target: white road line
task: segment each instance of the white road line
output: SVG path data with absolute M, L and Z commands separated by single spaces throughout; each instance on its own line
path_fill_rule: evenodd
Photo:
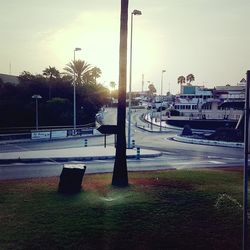
M 208 161 L 208 163 L 217 164 L 228 164 L 226 162 L 218 161 Z

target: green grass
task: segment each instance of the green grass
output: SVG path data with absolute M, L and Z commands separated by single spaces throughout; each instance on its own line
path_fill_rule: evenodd
M 129 173 L 130 187 L 123 189 L 114 188 L 110 186 L 112 176 L 110 174 L 92 175 L 85 176 L 83 185 L 84 191 L 79 194 L 71 196 L 65 196 L 57 193 L 59 178 L 46 178 L 17 181 L 0 181 L 0 249 L 110 249 L 180 249 L 191 250 L 200 249 L 204 250 L 219 249 L 236 250 L 241 248 L 242 220 L 242 174 L 238 172 L 207 170 L 193 170 L 187 171 L 181 170 L 179 171 L 171 171 L 136 173 Z

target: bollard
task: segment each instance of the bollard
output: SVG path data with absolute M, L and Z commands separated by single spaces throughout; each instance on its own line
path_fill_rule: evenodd
M 88 139 L 85 139 L 84 142 L 84 147 L 85 147 L 89 146 L 87 145 L 88 143 Z
M 137 147 L 137 152 L 136 159 L 140 159 L 140 147 Z
M 133 138 L 132 143 L 132 148 L 136 147 L 135 146 L 135 140 Z

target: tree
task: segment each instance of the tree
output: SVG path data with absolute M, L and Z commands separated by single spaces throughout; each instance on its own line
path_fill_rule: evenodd
M 116 83 L 113 81 L 110 82 L 110 87 L 113 89 L 115 89 Z
M 35 79 L 35 76 L 29 72 L 28 71 L 24 71 L 19 75 L 19 79 L 22 81 L 20 82 L 31 81 Z
M 155 89 L 154 83 L 153 85 L 152 83 L 148 85 L 148 88 L 151 96 L 154 95 L 152 94 L 156 92 L 156 87 Z
M 127 25 L 128 19 L 128 0 L 121 0 L 121 4 L 120 27 L 120 37 L 119 60 L 119 93 L 118 97 L 117 120 L 117 140 L 115 160 L 112 181 L 112 186 L 124 187 L 128 186 L 127 160 L 126 159 L 126 135 L 125 131 L 126 117 L 126 80 L 127 70 L 127 35 L 128 29 Z
M 54 67 L 49 66 L 49 67 L 44 70 L 43 69 L 43 74 L 49 81 L 48 80 L 49 84 L 49 101 L 51 98 L 51 91 L 52 85 L 51 87 L 53 79 L 57 79 L 60 78 L 60 72 Z
M 49 67 L 43 70 L 43 75 L 51 80 L 55 78 L 60 78 L 60 72 L 54 67 L 49 66 Z
M 189 86 L 191 85 L 191 82 L 195 80 L 195 78 L 193 74 L 190 74 L 186 76 L 186 80 Z
M 183 76 L 179 76 L 177 80 L 178 84 L 180 84 L 180 94 L 182 91 L 182 86 L 185 82 L 185 77 Z
M 70 76 L 73 82 L 74 76 L 76 80 L 74 81 L 78 84 L 80 84 L 88 82 L 90 78 L 92 68 L 91 65 L 84 61 L 80 60 L 76 60 L 67 64 L 65 68 L 64 67 L 65 74 Z
M 97 83 L 96 80 L 96 79 L 100 77 L 102 73 L 101 69 L 97 67 L 95 67 L 91 69 L 91 75 L 93 79 L 95 84 Z

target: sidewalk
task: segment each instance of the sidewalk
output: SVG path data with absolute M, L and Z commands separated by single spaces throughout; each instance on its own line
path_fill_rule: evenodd
M 82 147 L 61 149 L 39 150 L 28 151 L 10 152 L 0 153 L 0 164 L 23 162 L 26 163 L 46 161 L 69 161 L 80 160 L 82 161 L 101 160 L 115 159 L 115 148 L 110 146 L 106 147 L 98 146 L 93 147 Z M 142 158 L 157 157 L 162 155 L 162 153 L 157 151 L 152 150 L 140 149 L 140 153 L 137 152 L 137 148 L 132 149 L 127 149 L 127 158 Z

